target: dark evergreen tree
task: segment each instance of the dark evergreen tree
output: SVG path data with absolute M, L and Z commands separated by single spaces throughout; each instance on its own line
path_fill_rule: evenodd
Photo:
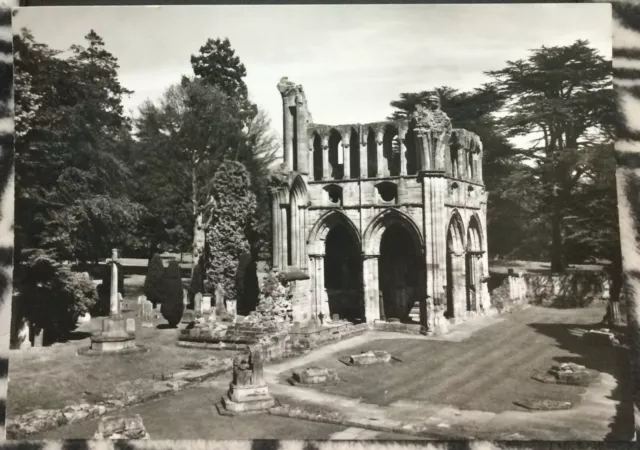
M 163 289 L 161 311 L 162 315 L 167 321 L 170 327 L 177 327 L 181 320 L 185 307 L 183 297 L 183 289 L 180 266 L 176 261 L 171 261 L 168 266 L 163 280 Z
M 144 293 L 148 300 L 152 302 L 154 306 L 162 302 L 164 285 L 163 282 L 166 271 L 161 256 L 158 254 L 154 254 L 149 263 L 144 285 Z

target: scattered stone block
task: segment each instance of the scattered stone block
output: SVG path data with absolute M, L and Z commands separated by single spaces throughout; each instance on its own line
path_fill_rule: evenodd
M 553 365 L 545 374 L 535 374 L 532 378 L 540 382 L 558 384 L 564 384 L 578 386 L 587 386 L 600 379 L 600 373 L 594 370 L 587 369 L 585 366 L 573 363 L 563 363 Z
M 530 410 L 541 411 L 550 411 L 571 409 L 573 405 L 571 402 L 566 401 L 562 401 L 550 399 L 526 399 L 522 400 L 517 400 L 514 404 Z
M 151 439 L 145 428 L 141 416 L 138 414 L 132 417 L 123 417 L 109 416 L 105 417 L 100 421 L 98 430 L 93 437 L 95 439 Z
M 361 353 L 356 355 L 350 355 L 349 362 L 353 365 L 360 365 L 358 366 L 376 364 L 389 363 L 391 360 L 391 356 L 388 352 L 375 350 Z
M 292 379 L 295 383 L 312 385 L 333 383 L 339 381 L 338 373 L 333 369 L 317 367 L 309 367 L 303 369 L 294 371 Z
M 590 345 L 599 346 L 612 346 L 615 341 L 615 335 L 607 329 L 603 329 L 599 330 L 589 330 L 583 334 L 583 340 Z

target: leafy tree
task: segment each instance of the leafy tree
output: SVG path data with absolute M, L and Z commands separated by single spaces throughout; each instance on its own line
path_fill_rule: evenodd
M 168 216 L 179 210 L 187 217 L 192 227 L 192 251 L 194 268 L 198 263 L 204 251 L 205 231 L 211 222 L 215 203 L 213 196 L 214 183 L 212 175 L 223 160 L 231 154 L 241 140 L 242 124 L 239 117 L 237 102 L 217 88 L 206 84 L 200 80 L 184 78 L 180 84 L 172 86 L 167 90 L 158 106 L 148 102 L 140 109 L 140 117 L 137 123 L 139 141 L 137 171 L 149 173 L 165 186 L 171 204 L 158 201 L 158 211 L 165 207 Z
M 180 267 L 176 261 L 171 261 L 168 266 L 163 281 L 163 296 L 161 308 L 161 312 L 163 316 L 168 322 L 169 326 L 176 327 L 180 322 L 184 313 L 183 290 Z
M 206 272 L 207 277 L 212 285 L 222 284 L 227 299 L 238 299 L 238 291 L 235 278 L 241 256 L 249 250 L 249 243 L 246 237 L 245 230 L 248 222 L 252 216 L 256 207 L 255 196 L 251 190 L 250 175 L 242 164 L 232 161 L 226 161 L 219 166 L 212 178 L 214 186 L 213 197 L 216 207 L 206 237 L 208 262 Z
M 591 182 L 599 164 L 593 162 L 613 156 L 611 144 L 614 109 L 611 81 L 611 64 L 585 41 L 580 40 L 568 46 L 543 47 L 533 51 L 527 59 L 509 62 L 504 69 L 488 72 L 495 80 L 495 85 L 508 100 L 505 116 L 501 118 L 506 134 L 512 136 L 536 134 L 539 138 L 531 147 L 521 152 L 532 167 L 530 180 L 541 194 L 536 213 L 547 221 L 550 238 L 551 269 L 555 272 L 563 272 L 567 266 L 568 238 L 573 232 L 573 239 L 591 239 L 591 234 L 584 232 L 575 233 L 576 220 L 567 217 L 567 210 L 576 199 L 575 195 Z M 615 197 L 608 197 L 605 201 L 615 203 Z M 574 232 L 571 231 L 573 220 Z
M 149 263 L 144 285 L 143 289 L 144 293 L 148 300 L 152 302 L 154 306 L 162 301 L 163 280 L 165 276 L 165 268 L 161 256 L 158 254 L 154 254 Z
M 22 248 L 47 248 L 63 259 L 95 262 L 114 246 L 126 242 L 139 213 L 139 206 L 132 203 L 126 195 L 128 170 L 120 158 L 121 149 L 127 145 L 129 125 L 122 114 L 121 99 L 129 93 L 117 80 L 117 61 L 105 48 L 101 38 L 92 31 L 87 35 L 88 47 L 72 46 L 70 57 L 62 58 L 61 53 L 35 41 L 27 29 L 14 38 L 16 83 L 26 89 L 16 95 L 17 138 L 16 143 L 16 174 L 18 188 L 16 194 L 16 237 L 18 263 Z

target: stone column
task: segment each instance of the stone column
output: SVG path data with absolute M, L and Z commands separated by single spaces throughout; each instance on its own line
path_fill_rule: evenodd
M 118 254 L 117 249 L 112 249 L 111 277 L 110 296 L 110 315 L 117 316 L 120 312 L 120 306 L 118 296 L 118 269 L 116 263 L 118 259 Z
M 367 143 L 368 139 L 368 130 L 361 130 L 360 139 L 359 159 L 360 163 L 360 178 L 368 178 L 368 147 Z
M 296 133 L 295 140 L 296 138 L 297 164 L 297 171 L 302 174 L 309 174 L 308 165 L 308 160 L 307 156 L 308 152 L 307 144 L 306 115 L 306 108 L 304 94 L 300 91 L 296 96 L 295 100 L 296 106 Z
M 344 174 L 343 178 L 347 179 L 351 178 L 350 157 L 350 148 L 349 135 L 348 137 L 343 138 L 342 142 L 343 162 L 343 168 Z M 346 139 L 346 144 L 345 142 Z
M 364 255 L 363 272 L 365 304 L 365 318 L 367 323 L 372 323 L 376 320 L 380 320 L 380 302 L 379 279 L 378 269 L 379 265 L 379 255 Z
M 290 216 L 291 224 L 290 228 L 291 236 L 291 254 L 292 256 L 291 261 L 291 265 L 298 266 L 299 262 L 299 220 L 298 216 L 299 214 L 299 210 L 297 206 L 297 202 L 292 201 L 290 205 Z
M 322 151 L 323 171 L 323 175 L 322 180 L 329 180 L 331 177 L 331 168 L 329 162 L 329 148 L 328 137 L 323 137 L 321 145 L 322 145 Z
M 289 100 L 287 95 L 283 95 L 283 133 L 284 161 L 285 165 L 289 171 L 293 170 L 293 142 L 294 138 L 293 121 L 293 117 L 289 108 Z
M 309 180 L 313 180 L 314 178 L 314 139 L 313 137 L 308 140 L 308 145 L 307 154 L 308 168 Z
M 389 176 L 388 163 L 385 163 L 383 152 L 383 132 L 378 132 L 376 136 L 377 154 L 377 177 Z
M 407 175 L 407 156 L 406 154 L 407 150 L 405 144 L 406 130 L 399 130 L 398 138 L 400 145 L 400 175 L 402 176 Z
M 279 211 L 279 197 L 277 189 L 271 189 L 272 213 L 272 265 L 273 269 L 279 269 L 281 260 L 280 257 L 280 251 L 281 243 L 280 239 L 281 231 L 281 227 Z
M 308 206 L 303 204 L 300 208 L 300 215 L 299 252 L 299 265 L 301 269 L 306 269 L 308 266 L 307 245 L 306 241 L 307 227 L 307 222 Z
M 314 320 L 319 322 L 319 315 L 322 314 L 324 323 L 330 319 L 330 314 L 328 300 L 326 293 L 324 281 L 324 254 L 313 254 L 314 264 L 314 299 L 313 304 Z
M 287 269 L 288 264 L 288 236 L 289 230 L 288 221 L 288 217 L 286 205 L 281 205 L 280 208 L 281 235 L 280 260 L 280 266 L 281 270 Z
M 430 318 L 429 328 L 426 332 L 446 332 L 447 324 L 444 315 L 446 308 L 446 295 L 445 291 L 446 277 L 446 234 L 444 198 L 446 187 L 446 181 L 444 177 L 444 171 L 426 174 L 421 170 L 420 175 L 423 187 L 423 233 L 425 241 L 427 264 L 426 278 L 427 288 L 427 301 L 433 304 L 433 313 Z

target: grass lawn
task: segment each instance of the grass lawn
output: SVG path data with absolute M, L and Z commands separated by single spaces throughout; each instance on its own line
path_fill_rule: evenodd
M 389 365 L 362 367 L 348 367 L 337 360 L 343 355 L 338 353 L 317 362 L 318 366 L 335 368 L 345 383 L 319 388 L 326 392 L 362 399 L 367 402 L 384 405 L 400 400 L 416 400 L 439 404 L 447 404 L 463 409 L 496 412 L 521 409 L 512 403 L 519 399 L 550 399 L 577 402 L 584 389 L 580 387 L 540 383 L 530 378 L 535 370 L 545 371 L 555 362 L 573 361 L 598 370 L 612 372 L 616 378 L 626 376 L 623 362 L 626 355 L 607 347 L 586 347 L 575 333 L 582 326 L 596 323 L 602 318 L 604 305 L 580 309 L 563 310 L 534 307 L 508 315 L 507 320 L 478 332 L 465 342 L 424 341 L 407 339 L 381 340 L 371 342 L 347 352 L 353 354 L 372 349 L 385 350 L 404 361 Z
M 76 356 L 77 349 L 90 345 L 89 333 L 92 328 L 97 328 L 100 318 L 93 318 L 91 323 L 83 324 L 76 330 L 74 340 L 49 347 L 10 352 L 9 370 L 8 416 L 18 415 L 37 409 L 61 408 L 68 403 L 75 403 L 80 401 L 84 392 L 101 393 L 109 393 L 118 383 L 177 371 L 186 363 L 225 353 L 177 347 L 177 329 L 162 328 L 166 321 L 161 317 L 154 322 L 161 328 L 142 328 L 137 322 L 137 342 L 149 348 L 149 352 L 126 355 L 107 355 L 99 357 Z M 132 275 L 125 278 L 125 298 L 129 300 L 141 295 L 144 276 Z

